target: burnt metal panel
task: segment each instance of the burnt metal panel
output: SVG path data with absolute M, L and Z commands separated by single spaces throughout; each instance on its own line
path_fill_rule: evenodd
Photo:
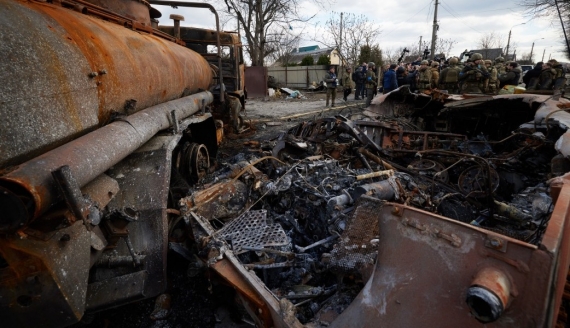
M 387 327 L 406 327 L 427 326 L 450 327 L 482 327 L 481 323 L 474 318 L 466 302 L 467 292 L 477 274 L 487 268 L 502 272 L 509 278 L 511 285 L 509 296 L 510 300 L 503 314 L 497 321 L 487 324 L 487 327 L 542 326 L 547 317 L 546 306 L 550 297 L 550 283 L 555 265 L 552 253 L 529 244 L 489 231 L 403 205 L 389 203 L 383 206 L 381 201 L 363 196 L 358 214 L 377 218 L 379 222 L 379 234 L 378 255 L 373 275 L 351 305 L 333 323 L 330 327 L 372 327 L 380 323 Z
M 110 212 L 129 207 L 138 213 L 137 220 L 128 224 L 128 237 L 136 256 L 144 256 L 144 263 L 140 266 L 135 267 L 132 262 L 128 267 L 118 268 L 98 267 L 92 270 L 92 278 L 99 286 L 95 289 L 90 286 L 88 298 L 93 300 L 88 304 L 91 311 L 105 306 L 116 305 L 130 301 L 137 297 L 144 298 L 155 296 L 163 292 L 166 287 L 166 257 L 168 238 L 167 202 L 170 179 L 170 173 L 172 150 L 181 136 L 157 136 L 112 169 L 108 171 L 109 175 L 118 181 L 120 190 L 113 200 L 107 205 Z M 106 284 L 114 285 L 117 280 L 108 280 L 127 269 L 132 273 L 145 271 L 144 279 L 136 284 L 140 285 L 133 289 L 127 289 L 134 294 L 124 298 L 101 294 L 98 290 L 111 288 Z M 117 247 L 111 253 L 112 257 L 132 257 L 125 241 L 121 240 L 117 243 Z M 141 285 L 147 279 L 150 283 Z M 91 293 L 98 293 L 92 297 Z
M 0 270 L 0 315 L 3 327 L 59 327 L 77 322 L 82 316 L 84 311 L 90 260 L 90 245 L 91 241 L 90 232 L 85 229 L 83 222 L 79 221 L 72 226 L 47 234 L 29 230 L 18 235 L 11 236 L 0 243 L 0 256 L 8 261 L 8 265 Z
M 267 67 L 251 66 L 253 67 L 246 67 L 245 72 L 245 86 L 247 91 L 248 97 L 263 97 L 267 96 Z
M 116 302 L 125 303 L 131 301 L 139 300 L 145 297 L 144 290 L 145 284 L 147 280 L 147 271 L 140 271 L 134 273 L 128 274 L 103 281 L 90 284 L 88 290 L 88 296 L 86 302 L 86 306 L 88 310 L 93 311 L 103 308 L 111 302 Z

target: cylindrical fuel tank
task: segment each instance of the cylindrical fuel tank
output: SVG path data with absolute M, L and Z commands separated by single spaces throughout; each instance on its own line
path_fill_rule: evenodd
M 20 163 L 108 123 L 114 113 L 127 114 L 209 88 L 212 78 L 211 70 L 206 60 L 198 54 L 171 41 L 143 32 L 135 31 L 116 23 L 92 16 L 79 5 L 75 10 L 46 2 L 32 1 L 0 0 L 0 128 L 0 170 Z

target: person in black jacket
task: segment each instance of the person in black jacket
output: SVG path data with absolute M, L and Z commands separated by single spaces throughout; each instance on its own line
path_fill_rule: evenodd
M 417 67 L 412 66 L 410 70 L 409 70 L 405 80 L 405 84 L 408 84 L 409 86 L 410 91 L 413 92 L 417 90 L 417 86 L 418 74 L 419 73 L 418 69 L 415 68 Z
M 536 81 L 538 81 L 538 79 L 542 71 L 543 62 L 538 62 L 534 67 L 534 68 L 526 72 L 526 73 L 523 78 L 523 81 L 525 84 L 526 89 L 533 90 L 531 89 L 536 89 Z M 533 80 L 531 79 L 536 78 Z
M 519 64 L 515 62 L 511 62 L 507 65 L 506 69 L 506 73 L 502 75 L 499 76 L 499 80 L 501 84 L 501 88 L 502 87 L 506 85 L 510 85 L 517 86 L 519 82 L 522 72 L 518 65 Z
M 399 87 L 405 84 L 406 84 L 406 71 L 404 67 L 401 66 L 396 69 L 396 71 L 397 87 Z

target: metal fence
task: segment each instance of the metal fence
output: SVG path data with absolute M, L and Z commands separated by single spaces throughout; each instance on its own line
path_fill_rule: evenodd
M 314 66 L 305 66 L 283 67 L 268 67 L 268 75 L 273 76 L 278 84 L 283 87 L 296 88 L 306 88 L 314 82 L 318 83 L 323 80 L 328 69 L 328 65 L 316 65 Z

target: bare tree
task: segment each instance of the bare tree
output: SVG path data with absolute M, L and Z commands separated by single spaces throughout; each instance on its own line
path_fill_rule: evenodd
M 277 35 L 280 35 L 279 31 L 290 28 L 292 23 L 299 22 L 306 22 L 315 16 L 307 17 L 303 17 L 299 11 L 301 0 L 223 0 L 225 7 L 223 11 L 227 14 L 235 16 L 242 27 L 247 42 L 246 49 L 252 61 L 252 66 L 263 66 L 265 58 L 277 51 L 278 40 Z M 322 0 L 310 0 L 320 4 Z
M 520 64 L 531 64 L 533 63 L 532 59 L 530 55 L 530 53 L 524 53 L 519 57 L 521 58 L 517 58 L 517 62 Z
M 497 32 L 492 31 L 482 35 L 478 42 L 477 46 L 483 49 L 500 48 L 504 48 L 505 44 L 506 44 L 504 35 L 496 33 Z
M 295 49 L 299 47 L 302 31 L 300 33 L 294 34 L 287 30 L 282 30 L 280 34 L 275 33 L 274 38 L 277 41 L 275 45 L 275 51 L 268 56 L 274 61 L 279 61 L 282 66 L 287 66 L 291 64 L 292 54 Z
M 457 45 L 457 40 L 451 39 L 452 38 L 447 39 L 438 38 L 436 41 L 435 49 L 436 53 L 435 55 L 439 55 L 443 54 L 447 59 L 450 56 L 451 52 L 451 50 L 456 43 Z
M 404 49 L 411 49 L 413 48 L 409 46 L 407 47 L 400 47 L 395 49 L 393 48 L 382 50 L 383 60 L 384 63 L 389 64 L 387 63 L 394 64 L 398 63 L 398 59 L 404 54 L 404 56 L 409 53 L 404 53 Z
M 566 54 L 566 58 L 570 58 L 570 47 L 568 44 L 569 41 L 565 38 L 570 35 L 570 0 L 519 0 L 522 6 L 526 7 L 528 15 L 532 17 L 546 17 L 551 19 L 553 26 L 559 26 L 560 30 L 560 44 L 561 46 L 559 50 L 564 52 Z M 560 12 L 560 16 L 558 13 L 558 8 Z
M 331 34 L 332 40 L 328 42 L 323 40 L 322 36 L 314 39 L 330 47 L 333 46 L 338 49 L 342 59 L 346 60 L 350 66 L 356 64 L 360 51 L 361 47 L 365 45 L 370 46 L 374 44 L 376 39 L 381 32 L 379 27 L 372 22 L 364 15 L 357 15 L 350 13 L 344 13 L 342 21 L 342 44 L 340 44 L 341 23 L 340 18 L 340 14 L 333 12 L 326 24 L 327 31 Z

